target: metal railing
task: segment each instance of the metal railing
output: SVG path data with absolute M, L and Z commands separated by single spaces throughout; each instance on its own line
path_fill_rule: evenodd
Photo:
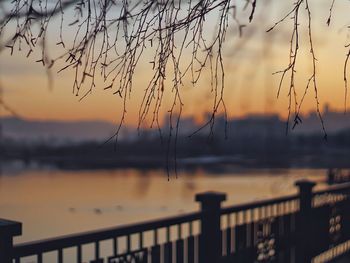
M 211 192 L 196 195 L 196 201 L 201 204 L 201 208 L 198 212 L 141 223 L 60 237 L 15 245 L 12 238 L 21 234 L 21 223 L 5 220 L 0 220 L 0 263 L 7 263 L 108 263 L 147 263 L 193 263 L 234 262 L 273 262 L 294 263 L 327 262 L 348 254 L 350 247 L 350 184 L 344 184 L 330 187 L 325 190 L 313 192 L 314 183 L 307 181 L 298 181 L 299 194 L 227 207 L 221 207 L 221 203 L 226 199 L 226 194 Z
M 224 262 L 268 262 L 272 261 L 281 262 L 290 262 L 289 256 L 292 248 L 293 235 L 296 231 L 296 213 L 299 209 L 299 195 L 292 195 L 285 197 L 262 201 L 252 203 L 238 206 L 234 206 L 223 209 L 221 215 L 222 220 L 226 223 L 223 230 L 223 250 Z M 275 260 L 279 257 L 279 261 Z
M 46 253 L 51 262 L 64 263 L 64 250 L 71 249 L 71 254 L 70 258 L 75 257 L 75 262 L 86 262 L 84 258 L 84 251 L 93 252 L 87 262 L 129 262 L 145 262 L 149 259 L 153 262 L 171 262 L 172 258 L 176 257 L 178 262 L 184 262 L 186 256 L 187 262 L 195 262 L 195 248 L 198 238 L 194 231 L 194 226 L 200 218 L 200 212 L 189 214 L 136 224 L 71 235 L 16 245 L 12 248 L 11 252 L 6 256 L 11 260 L 7 262 L 25 262 L 25 257 L 32 262 L 36 262 L 40 263 L 45 262 L 44 257 Z M 194 252 L 192 253 L 184 253 L 185 250 Z M 110 248 L 103 250 L 102 246 Z
M 345 183 L 349 183 L 350 181 L 350 172 L 349 170 L 337 169 L 329 169 L 328 171 L 327 178 L 327 182 L 329 185 Z

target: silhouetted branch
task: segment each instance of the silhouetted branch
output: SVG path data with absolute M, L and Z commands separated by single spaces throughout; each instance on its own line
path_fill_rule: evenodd
M 288 108 L 287 127 L 286 131 L 288 134 L 290 118 L 293 110 L 294 118 L 293 129 L 297 124 L 301 123 L 300 114 L 300 110 L 310 86 L 312 85 L 315 94 L 316 110 L 321 123 L 322 129 L 324 133 L 324 138 L 327 139 L 327 135 L 324 124 L 324 121 L 320 112 L 317 81 L 316 66 L 317 61 L 313 42 L 312 29 L 312 15 L 309 4 L 309 0 L 298 0 L 294 5 L 294 7 L 281 19 L 274 24 L 275 25 L 266 31 L 269 32 L 290 17 L 293 19 L 293 28 L 290 41 L 289 63 L 285 69 L 274 73 L 275 74 L 281 74 L 277 95 L 278 98 L 284 81 L 287 74 L 290 73 L 288 97 L 289 99 Z M 299 23 L 300 13 L 300 9 L 303 3 L 305 3 L 305 8 L 307 15 L 307 27 L 309 46 L 312 64 L 312 72 L 309 78 L 301 100 L 299 105 L 297 95 L 295 82 L 296 78 L 296 72 L 298 53 L 300 46 L 299 31 L 300 21 Z M 334 1 L 333 1 L 330 12 L 332 12 Z M 294 110 L 291 108 L 294 100 Z
M 60 66 L 59 72 L 70 70 L 75 73 L 71 91 L 81 99 L 91 94 L 99 82 L 103 81 L 104 89 L 119 97 L 123 109 L 120 118 L 120 122 L 112 139 L 117 137 L 126 117 L 128 102 L 134 91 L 134 78 L 140 68 L 141 61 L 148 61 L 151 68 L 151 75 L 143 88 L 143 96 L 139 107 L 138 128 L 142 127 L 150 117 L 150 127 L 156 127 L 160 130 L 160 112 L 164 106 L 164 96 L 171 97 L 172 102 L 168 110 L 170 119 L 169 138 L 175 136 L 175 145 L 179 121 L 183 108 L 182 89 L 189 80 L 194 85 L 198 84 L 205 70 L 209 70 L 211 74 L 212 114 L 205 126 L 209 128 L 212 135 L 216 114 L 223 110 L 226 117 L 226 106 L 224 100 L 225 78 L 223 48 L 229 26 L 233 25 L 242 36 L 245 24 L 240 21 L 238 14 L 248 8 L 247 21 L 252 21 L 259 4 L 257 0 L 246 0 L 242 11 L 234 0 L 77 0 L 22 0 L 10 1 L 0 0 L 0 50 L 9 49 L 10 53 L 22 51 L 30 58 L 36 49 L 42 51 L 37 62 L 43 64 L 50 76 L 50 71 L 55 64 Z M 282 87 L 288 78 L 288 125 L 292 114 L 296 115 L 293 126 L 300 122 L 299 117 L 302 103 L 311 85 L 314 91 L 317 111 L 324 131 L 324 124 L 319 108 L 316 63 L 317 61 L 313 41 L 311 20 L 312 16 L 308 0 L 297 0 L 288 12 L 266 32 L 270 32 L 288 19 L 292 19 L 293 23 L 289 47 L 289 63 L 277 73 L 281 74 L 277 95 L 280 95 Z M 296 86 L 296 72 L 300 45 L 299 28 L 304 22 L 308 32 L 308 45 L 311 54 L 312 70 L 302 97 L 299 102 Z M 48 37 L 49 29 L 55 29 L 56 37 L 53 43 L 60 49 L 61 55 L 54 57 L 49 56 L 48 48 L 51 44 Z M 345 95 L 345 108 L 347 93 L 347 66 L 350 54 L 348 53 L 345 60 L 344 69 Z M 331 23 L 335 0 L 331 0 L 327 25 Z M 304 3 L 307 16 L 307 22 L 299 18 Z M 73 33 L 73 37 L 64 36 L 67 28 Z

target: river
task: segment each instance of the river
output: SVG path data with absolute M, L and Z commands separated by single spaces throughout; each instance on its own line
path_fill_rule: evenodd
M 198 205 L 194 200 L 196 193 L 207 191 L 218 191 L 227 193 L 227 200 L 223 205 L 230 205 L 295 193 L 296 189 L 294 185 L 295 181 L 305 178 L 320 182 L 324 181 L 327 170 L 318 169 L 286 169 L 278 170 L 274 169 L 252 170 L 248 169 L 212 170 L 206 170 L 180 171 L 176 177 L 172 176 L 168 182 L 166 170 L 140 170 L 130 169 L 87 171 L 65 171 L 53 169 L 34 168 L 21 169 L 3 169 L 0 179 L 0 218 L 4 218 L 23 222 L 23 236 L 16 238 L 16 242 L 22 242 L 90 230 L 131 223 L 194 211 L 198 209 Z

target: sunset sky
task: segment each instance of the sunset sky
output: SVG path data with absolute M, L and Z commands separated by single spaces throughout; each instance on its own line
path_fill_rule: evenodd
M 292 28 L 292 21 L 288 21 L 271 33 L 265 31 L 269 28 L 291 8 L 293 0 L 286 4 L 279 4 L 277 0 L 269 0 L 270 6 L 259 1 L 255 18 L 245 31 L 246 35 L 253 33 L 246 41 L 245 35 L 240 40 L 234 27 L 225 44 L 225 63 L 226 79 L 225 100 L 229 116 L 240 116 L 251 113 L 277 113 L 285 117 L 288 111 L 287 84 L 283 87 L 280 98 L 276 98 L 280 75 L 272 75 L 273 72 L 283 69 L 288 64 L 289 41 Z M 6 102 L 20 115 L 27 118 L 40 119 L 72 120 L 89 119 L 101 119 L 115 122 L 119 122 L 122 100 L 110 90 L 102 90 L 106 85 L 101 82 L 97 86 L 92 95 L 79 102 L 79 97 L 72 95 L 72 87 L 73 79 L 70 71 L 57 74 L 58 67 L 54 67 L 54 87 L 50 89 L 45 71 L 39 63 L 35 63 L 36 56 L 26 59 L 24 53 L 16 53 L 11 57 L 8 50 L 4 50 L 0 55 L 0 79 L 3 89 L 3 95 Z M 317 68 L 317 74 L 321 109 L 326 102 L 334 109 L 344 111 L 344 94 L 343 69 L 346 51 L 345 45 L 349 42 L 346 26 L 350 24 L 349 11 L 349 4 L 341 1 L 336 1 L 331 26 L 327 26 L 326 22 L 332 1 L 326 0 L 312 1 L 314 42 L 318 61 Z M 206 112 L 211 110 L 212 104 L 210 89 L 210 79 L 207 73 L 196 87 L 184 86 L 182 92 L 184 103 L 184 115 L 194 115 L 198 120 Z M 142 94 L 150 74 L 151 64 L 142 62 L 135 76 L 133 95 L 129 101 L 127 107 L 128 113 L 126 123 L 136 125 L 138 117 L 138 111 Z M 301 35 L 301 47 L 297 69 L 297 87 L 300 99 L 312 69 L 304 19 L 300 27 Z M 303 106 L 303 112 L 308 112 L 315 109 L 314 91 L 310 89 Z M 169 110 L 171 100 L 166 98 L 162 108 L 163 114 Z M 58 52 L 53 44 L 50 51 L 54 54 Z M 7 114 L 1 108 L 1 115 Z M 246 43 L 240 48 L 241 41 Z M 56 37 L 53 31 L 50 36 Z M 246 16 L 244 23 L 248 20 Z

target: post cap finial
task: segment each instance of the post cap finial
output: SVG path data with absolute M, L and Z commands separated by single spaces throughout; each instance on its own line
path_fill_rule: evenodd
M 307 179 L 301 179 L 303 180 L 299 180 L 295 182 L 295 185 L 299 187 L 301 189 L 312 189 L 316 184 L 316 183 Z
M 210 191 L 208 192 L 207 192 L 196 194 L 195 199 L 198 202 L 221 202 L 226 200 L 227 195 L 225 193 Z
M 22 234 L 22 223 L 14 221 L 3 219 L 0 218 L 0 235 L 4 235 L 5 234 L 9 236 L 18 236 Z

